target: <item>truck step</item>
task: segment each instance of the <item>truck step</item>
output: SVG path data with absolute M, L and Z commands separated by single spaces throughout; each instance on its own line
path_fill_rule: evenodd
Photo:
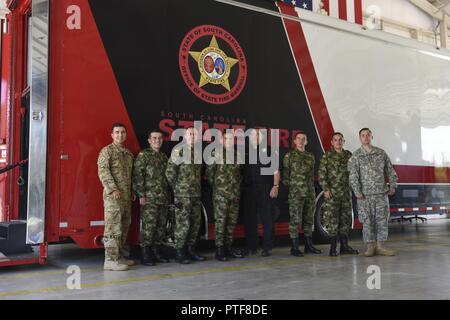
M 0 237 L 2 237 L 7 238 L 8 234 L 8 230 L 9 228 L 7 224 L 5 223 L 0 223 Z
M 4 254 L 10 254 L 32 252 L 31 246 L 26 244 L 26 231 L 27 225 L 25 221 L 11 221 L 9 222 L 4 222 L 0 223 L 0 251 Z

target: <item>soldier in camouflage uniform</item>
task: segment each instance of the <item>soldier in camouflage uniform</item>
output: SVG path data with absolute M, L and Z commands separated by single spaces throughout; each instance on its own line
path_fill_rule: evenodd
M 388 156 L 385 151 L 372 145 L 372 134 L 369 128 L 364 128 L 360 130 L 359 135 L 362 147 L 355 151 L 349 161 L 348 166 L 350 173 L 350 184 L 357 198 L 359 218 L 363 225 L 363 241 L 369 244 L 364 256 L 372 256 L 376 254 L 390 256 L 396 253 L 383 247 L 383 242 L 387 240 L 388 236 L 389 202 L 388 195 L 394 195 L 397 184 L 397 175 Z M 386 183 L 385 176 L 389 179 L 389 187 Z
M 241 191 L 242 173 L 242 164 L 238 164 L 239 154 L 234 149 L 234 133 L 225 133 L 222 137 L 223 151 L 221 155 L 217 155 L 213 152 L 212 156 L 215 157 L 215 162 L 207 166 L 206 173 L 207 178 L 213 189 L 213 206 L 215 221 L 215 231 L 216 259 L 220 261 L 227 261 L 228 257 L 241 258 L 242 254 L 232 249 L 233 233 L 238 217 Z M 235 156 L 230 164 L 229 158 L 232 151 Z
M 314 174 L 314 167 L 315 159 L 313 154 L 304 150 L 308 140 L 305 132 L 298 132 L 295 137 L 294 142 L 296 148 L 285 155 L 283 162 L 284 173 L 282 181 L 289 189 L 289 193 L 288 197 L 290 218 L 289 225 L 289 232 L 292 242 L 291 255 L 298 256 L 304 256 L 299 248 L 298 229 L 303 227 L 305 239 L 305 253 L 321 254 L 321 251 L 313 246 L 312 241 L 312 231 L 314 219 L 315 203 Z
M 98 159 L 98 174 L 104 189 L 103 192 L 105 223 L 104 235 L 105 259 L 104 270 L 121 271 L 128 270 L 128 266 L 134 265 L 134 261 L 125 259 L 123 256 L 122 251 L 126 241 L 131 220 L 131 180 L 133 161 L 133 154 L 123 146 L 126 139 L 126 130 L 123 124 L 115 123 L 112 127 L 112 135 L 113 143 L 103 148 L 100 153 Z
M 358 251 L 352 248 L 348 244 L 348 235 L 351 229 L 352 221 L 352 209 L 351 192 L 349 183 L 348 162 L 352 154 L 349 151 L 342 149 L 345 141 L 342 133 L 337 132 L 333 134 L 331 142 L 332 146 L 332 150 L 324 154 L 320 162 L 319 171 L 319 178 L 320 184 L 324 192 L 325 202 L 323 207 L 324 211 L 324 223 L 331 238 L 330 256 L 337 256 L 337 242 L 339 237 L 341 243 L 340 250 L 340 254 L 358 254 Z
M 204 261 L 206 258 L 197 254 L 195 250 L 195 246 L 201 222 L 201 172 L 202 168 L 201 161 L 201 154 L 194 156 L 194 144 L 197 137 L 197 132 L 193 127 L 186 129 L 184 138 L 185 144 L 181 146 L 176 146 L 173 150 L 166 169 L 166 177 L 174 192 L 175 210 L 175 237 L 176 259 L 179 263 L 186 264 L 192 261 Z M 195 163 L 194 159 L 199 157 L 200 163 Z
M 150 147 L 140 152 L 135 161 L 133 173 L 133 189 L 139 200 L 141 208 L 141 248 L 142 264 L 149 266 L 153 265 L 157 262 L 170 262 L 160 255 L 160 249 L 165 233 L 165 226 L 167 218 L 167 209 L 169 202 L 169 187 L 165 175 L 168 159 L 166 155 L 160 150 L 163 143 L 163 133 L 156 129 L 151 131 L 148 137 L 148 142 Z

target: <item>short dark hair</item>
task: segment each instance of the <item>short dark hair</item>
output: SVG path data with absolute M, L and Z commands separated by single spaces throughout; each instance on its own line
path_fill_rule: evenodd
M 111 131 L 114 131 L 114 129 L 119 127 L 123 127 L 125 130 L 126 132 L 126 128 L 124 124 L 122 123 L 116 122 L 112 124 L 112 128 Z
M 343 138 L 344 138 L 344 135 L 340 132 L 334 132 L 332 136 L 332 140 L 334 137 L 334 136 L 339 135 Z
M 366 128 L 362 128 L 359 132 L 359 134 L 360 136 L 362 132 L 365 131 L 369 131 L 371 133 L 373 132 L 368 128 L 364 127 Z
M 306 136 L 307 136 L 306 132 L 302 130 L 301 130 L 299 131 L 295 134 L 294 140 L 295 139 L 296 139 L 298 135 L 302 134 Z
M 161 133 L 159 134 L 163 135 L 163 132 L 158 128 L 153 128 L 153 129 L 149 131 L 148 136 L 148 138 L 150 138 L 152 133 Z

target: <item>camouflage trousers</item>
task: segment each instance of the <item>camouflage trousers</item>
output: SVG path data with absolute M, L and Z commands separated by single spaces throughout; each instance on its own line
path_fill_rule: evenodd
M 115 200 L 110 196 L 106 196 L 104 200 L 104 216 L 105 224 L 103 241 L 105 249 L 105 260 L 117 261 L 122 255 L 122 249 L 126 242 L 131 221 L 131 204 L 130 200 L 122 199 Z
M 333 197 L 330 199 L 325 201 L 323 208 L 324 220 L 324 225 L 331 237 L 339 235 L 346 236 L 348 235 L 351 229 L 352 223 L 352 205 L 350 197 Z
M 366 196 L 364 200 L 357 200 L 358 210 L 358 215 L 359 219 L 363 225 L 363 241 L 365 242 L 386 241 L 388 237 L 388 220 L 390 215 L 389 208 L 389 203 L 387 194 L 378 194 Z
M 174 234 L 175 241 L 175 245 L 176 249 L 182 249 L 186 245 L 195 245 L 200 227 L 201 219 L 201 203 L 200 198 L 196 197 L 195 198 L 183 197 L 175 197 L 175 236 Z
M 141 246 L 154 246 L 162 244 L 165 234 L 166 229 L 167 211 L 167 204 L 145 203 L 147 204 L 141 207 L 141 228 L 140 230 Z
M 298 238 L 299 228 L 302 228 L 305 236 L 311 236 L 312 232 L 314 217 L 315 205 L 313 197 L 289 197 L 289 213 L 290 217 L 289 224 L 289 233 L 292 240 Z
M 237 222 L 239 210 L 239 198 L 230 198 L 218 195 L 213 196 L 213 206 L 215 221 L 215 243 L 216 247 L 227 246 L 232 244 L 233 238 L 233 232 Z

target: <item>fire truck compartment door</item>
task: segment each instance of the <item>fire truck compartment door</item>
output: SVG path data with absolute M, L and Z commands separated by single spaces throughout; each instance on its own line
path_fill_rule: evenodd
M 27 226 L 26 240 L 27 244 L 36 244 L 44 242 L 45 216 L 46 174 L 47 140 L 48 96 L 48 56 L 49 34 L 49 0 L 32 0 L 31 37 L 29 45 L 32 47 L 31 52 L 31 71 L 32 75 L 31 84 L 31 100 L 29 142 L 29 176 L 28 193 Z

